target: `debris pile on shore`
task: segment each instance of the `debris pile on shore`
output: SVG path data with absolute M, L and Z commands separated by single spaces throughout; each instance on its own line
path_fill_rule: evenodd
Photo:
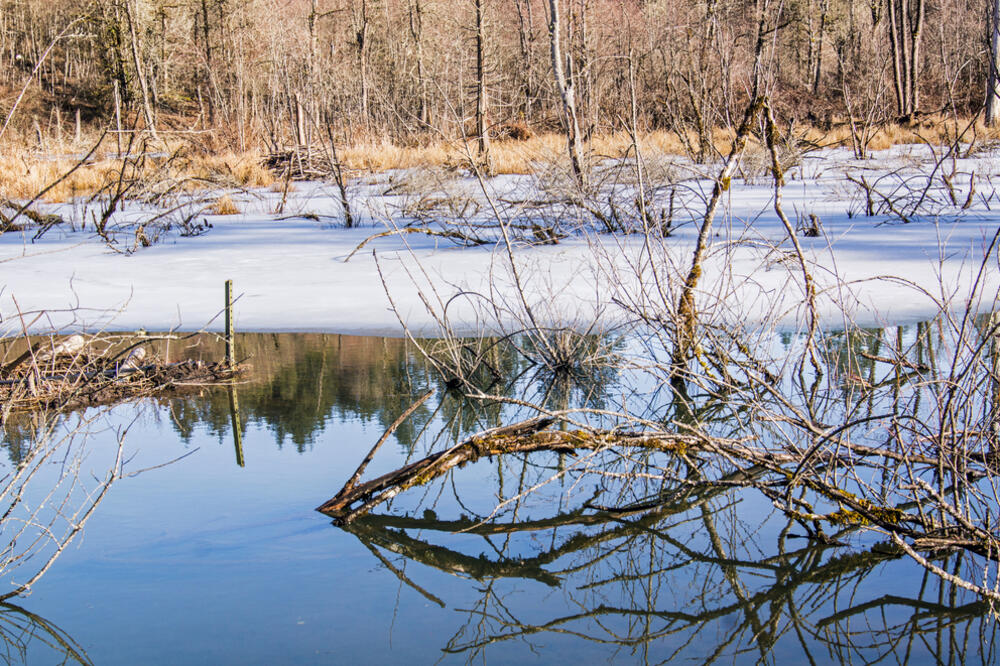
M 169 362 L 169 345 L 165 356 L 158 351 L 164 338 L 139 334 L 125 336 L 105 334 L 90 336 L 20 338 L 8 342 L 0 366 L 0 402 L 5 413 L 71 408 L 110 404 L 186 388 L 222 383 L 233 379 L 248 370 L 247 366 L 193 359 Z

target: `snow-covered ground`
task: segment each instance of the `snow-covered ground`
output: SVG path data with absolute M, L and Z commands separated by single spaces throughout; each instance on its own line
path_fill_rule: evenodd
M 390 295 L 409 325 L 420 333 L 434 333 L 438 328 L 420 295 L 438 305 L 463 290 L 485 293 L 514 304 L 514 279 L 502 246 L 460 247 L 447 240 L 413 234 L 376 239 L 345 263 L 353 248 L 388 224 L 404 225 L 424 194 L 398 186 L 407 174 L 387 174 L 354 183 L 351 203 L 365 226 L 343 230 L 340 207 L 332 185 L 297 183 L 281 216 L 274 213 L 282 194 L 271 191 L 233 194 L 244 213 L 237 216 L 203 216 L 213 227 L 196 238 L 167 234 L 160 242 L 129 254 L 112 251 L 93 232 L 56 227 L 34 243 L 31 231 L 0 235 L 1 309 L 8 330 L 20 329 L 17 312 L 49 310 L 44 318 L 25 317 L 32 328 L 196 329 L 220 327 L 224 280 L 233 278 L 238 295 L 237 328 L 246 331 L 308 331 L 399 335 L 402 328 L 390 305 Z M 908 146 L 856 162 L 844 149 L 809 153 L 791 172 L 783 193 L 785 210 L 794 222 L 814 214 L 822 220 L 823 235 L 813 239 L 798 235 L 822 292 L 819 309 L 823 324 L 840 327 L 846 314 L 861 324 L 902 323 L 930 317 L 939 309 L 934 298 L 952 297 L 951 307 L 961 306 L 972 290 L 985 249 L 1000 226 L 1000 200 L 992 183 L 1000 173 L 1000 151 L 938 165 L 926 146 Z M 710 181 L 690 177 L 691 165 L 672 164 L 675 197 L 689 208 L 675 211 L 675 232 L 663 241 L 647 243 L 641 235 L 609 235 L 590 225 L 553 245 L 517 244 L 519 276 L 537 317 L 554 323 L 587 326 L 596 316 L 612 322 L 622 315 L 613 301 L 632 300 L 639 290 L 653 291 L 649 265 L 659 266 L 658 278 L 678 280 L 687 266 Z M 712 257 L 705 268 L 702 289 L 726 300 L 725 317 L 754 320 L 768 317 L 793 326 L 802 285 L 786 234 L 772 208 L 773 189 L 765 174 L 734 181 L 717 220 Z M 510 201 L 537 199 L 540 185 L 535 177 L 507 177 L 491 180 L 487 189 L 510 210 Z M 462 332 L 474 332 L 487 325 L 478 299 L 458 298 L 448 308 L 449 322 Z M 473 220 L 490 217 L 477 181 L 456 177 L 440 187 L 452 198 L 478 200 Z M 992 300 L 1000 286 L 996 252 L 982 274 L 981 293 Z M 865 216 L 865 194 L 844 175 L 876 185 L 875 203 L 881 214 Z M 87 219 L 88 211 L 69 204 L 50 208 L 68 218 Z M 139 220 L 143 213 L 136 206 L 115 217 L 119 224 Z M 656 192 L 656 205 L 666 207 L 670 187 Z M 522 204 L 518 219 L 531 221 Z M 942 175 L 954 184 L 953 198 Z M 977 190 L 969 197 L 970 179 Z M 899 211 L 887 211 L 887 200 Z

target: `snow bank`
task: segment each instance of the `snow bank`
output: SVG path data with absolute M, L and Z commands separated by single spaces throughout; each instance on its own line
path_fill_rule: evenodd
M 281 219 L 273 213 L 277 194 L 262 191 L 242 198 L 242 216 L 205 216 L 214 227 L 206 234 L 190 238 L 173 237 L 132 254 L 115 253 L 93 234 L 56 228 L 33 244 L 29 234 L 6 233 L 0 239 L 3 272 L 0 305 L 8 329 L 20 329 L 16 311 L 48 310 L 46 317 L 26 320 L 34 328 L 91 329 L 220 329 L 224 279 L 234 279 L 238 295 L 237 328 L 244 331 L 308 331 L 399 336 L 402 329 L 388 297 L 413 329 L 433 334 L 438 326 L 421 302 L 420 288 L 435 303 L 447 303 L 457 292 L 472 292 L 449 302 L 448 322 L 461 332 L 477 332 L 485 325 L 480 314 L 486 292 L 518 307 L 506 254 L 498 247 L 462 248 L 447 241 L 414 235 L 379 238 L 345 264 L 344 257 L 398 213 L 398 198 L 380 177 L 354 187 L 353 202 L 368 226 L 348 231 L 335 225 L 341 212 L 332 188 L 318 183 L 298 185 Z M 1000 225 L 999 200 L 990 182 L 1000 170 L 1000 155 L 991 152 L 950 164 L 961 205 L 949 205 L 929 149 L 908 146 L 860 163 L 841 150 L 809 154 L 795 170 L 784 192 L 784 208 L 793 219 L 819 215 L 824 233 L 819 238 L 800 237 L 823 293 L 819 310 L 825 326 L 842 326 L 845 312 L 860 324 L 903 323 L 932 317 L 943 297 L 960 307 L 971 290 L 987 245 Z M 552 323 L 586 326 L 596 317 L 611 321 L 621 315 L 612 302 L 650 285 L 651 272 L 635 270 L 653 256 L 662 276 L 686 270 L 696 231 L 690 222 L 650 248 L 640 235 L 618 237 L 586 231 L 552 246 L 518 247 L 518 264 L 537 318 Z M 703 280 L 704 291 L 724 295 L 732 307 L 726 316 L 748 320 L 776 317 L 783 326 L 794 326 L 801 284 L 784 230 L 772 209 L 772 188 L 765 178 L 734 182 L 716 224 L 713 253 Z M 866 217 L 863 191 L 846 176 L 877 183 L 881 193 L 902 199 L 930 183 L 933 189 L 909 224 L 890 214 Z M 529 177 L 504 177 L 491 184 L 505 194 L 531 192 L 535 182 Z M 993 297 L 1000 286 L 995 255 L 982 276 L 986 296 Z M 689 180 L 681 185 L 696 198 L 709 191 L 708 180 Z M 976 178 L 978 192 L 964 210 L 969 178 Z M 66 216 L 87 214 L 68 205 L 54 208 Z

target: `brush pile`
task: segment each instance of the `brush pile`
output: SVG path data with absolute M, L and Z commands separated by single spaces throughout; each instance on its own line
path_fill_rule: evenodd
M 281 150 L 271 153 L 264 158 L 264 166 L 278 176 L 295 180 L 321 180 L 330 176 L 334 170 L 330 157 L 322 151 L 306 147 L 297 147 L 291 149 Z
M 230 367 L 227 363 L 189 359 L 171 363 L 153 350 L 162 339 L 141 334 L 123 335 L 75 336 L 60 338 L 54 336 L 25 338 L 9 341 L 3 352 L 0 368 L 0 400 L 4 414 L 50 409 L 62 409 L 111 404 L 190 387 L 216 384 L 235 378 L 246 369 L 242 366 Z

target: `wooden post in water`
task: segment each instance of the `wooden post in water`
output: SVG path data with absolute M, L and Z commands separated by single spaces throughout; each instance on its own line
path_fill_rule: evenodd
M 225 281 L 225 356 L 227 368 L 232 369 L 235 364 L 234 341 L 233 302 L 232 293 L 233 281 L 230 279 Z
M 231 370 L 235 368 L 235 346 L 233 304 L 233 281 L 229 278 L 225 283 L 225 359 L 226 367 Z M 242 430 L 239 415 L 239 408 L 237 391 L 234 383 L 230 382 L 228 387 L 229 401 L 237 465 L 241 467 L 245 466 L 242 441 Z
M 228 387 L 230 409 L 231 413 L 231 422 L 233 433 L 236 456 L 236 462 L 239 467 L 245 467 L 242 438 L 242 430 L 239 415 L 239 410 L 238 397 L 235 384 L 231 382 Z

